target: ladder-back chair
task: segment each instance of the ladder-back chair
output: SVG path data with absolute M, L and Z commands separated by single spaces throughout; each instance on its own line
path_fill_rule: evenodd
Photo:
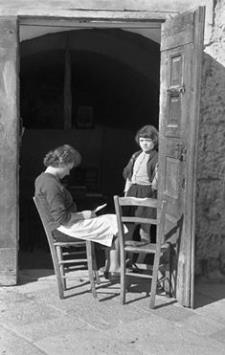
M 94 247 L 93 242 L 89 241 L 85 241 L 80 239 L 76 239 L 60 233 L 58 237 L 54 237 L 54 232 L 51 231 L 48 226 L 50 221 L 52 220 L 47 202 L 45 198 L 41 196 L 34 196 L 33 200 L 36 207 L 45 231 L 49 246 L 58 287 L 59 297 L 64 299 L 67 288 L 66 280 L 67 282 L 69 271 L 73 270 L 74 266 L 80 264 L 87 264 L 92 293 L 94 297 L 97 297 L 95 286 L 95 279 L 98 284 L 99 282 L 99 278 L 98 273 L 96 270 L 96 263 L 95 258 Z
M 114 196 L 115 209 L 117 217 L 120 246 L 121 281 L 121 304 L 125 303 L 127 277 L 135 277 L 151 279 L 150 300 L 150 308 L 154 308 L 155 304 L 155 297 L 157 289 L 158 278 L 158 274 L 160 263 L 160 258 L 164 252 L 170 250 L 170 244 L 165 242 L 163 233 L 165 220 L 165 207 L 166 201 L 161 202 L 156 199 L 146 198 L 124 197 Z M 142 224 L 156 225 L 156 243 L 145 242 L 141 241 L 126 241 L 126 235 L 124 234 L 124 230 L 122 226 L 125 223 L 130 223 L 135 225 Z M 148 274 L 137 272 L 135 274 L 135 269 L 133 270 L 126 269 L 126 257 L 127 253 L 135 254 L 140 253 L 149 254 L 153 254 L 154 258 L 153 266 L 152 270 L 147 270 Z M 129 212 L 125 212 L 132 206 L 134 209 L 139 206 L 155 209 L 157 217 L 155 218 L 146 218 L 131 216 Z

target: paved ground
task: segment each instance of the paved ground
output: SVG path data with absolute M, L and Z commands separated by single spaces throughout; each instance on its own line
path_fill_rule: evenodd
M 199 283 L 196 288 L 196 301 L 198 307 L 194 310 L 187 309 L 178 305 L 175 300 L 167 298 L 163 295 L 157 296 L 157 307 L 154 311 L 148 308 L 149 299 L 145 296 L 144 287 L 134 285 L 127 298 L 128 304 L 121 306 L 119 300 L 119 285 L 108 285 L 102 277 L 103 282 L 98 290 L 98 301 L 94 300 L 89 290 L 86 271 L 79 271 L 70 285 L 82 285 L 68 291 L 68 298 L 61 301 L 58 297 L 56 283 L 52 270 L 21 270 L 20 275 L 20 285 L 13 287 L 0 287 L 0 355 L 41 355 L 45 354 L 58 355 L 74 355 L 132 354 L 139 355 L 164 354 L 219 355 L 225 354 L 225 284 Z

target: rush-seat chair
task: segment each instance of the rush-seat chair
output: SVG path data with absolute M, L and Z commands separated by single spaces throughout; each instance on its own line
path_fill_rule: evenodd
M 146 198 L 124 197 L 114 196 L 114 201 L 117 218 L 120 244 L 120 255 L 121 273 L 120 277 L 121 287 L 121 304 L 125 303 L 127 280 L 128 277 L 132 277 L 145 278 L 146 280 L 151 279 L 150 296 L 150 308 L 155 308 L 155 299 L 158 281 L 158 275 L 160 264 L 160 259 L 164 252 L 169 250 L 169 256 L 170 254 L 170 244 L 164 241 L 164 237 L 165 209 L 166 201 L 160 201 L 156 199 Z M 123 227 L 121 226 L 125 223 L 137 225 L 140 224 L 152 224 L 156 225 L 156 243 L 130 240 L 126 241 Z M 140 273 L 140 270 L 135 273 L 135 269 L 131 270 L 126 267 L 126 260 L 127 254 L 139 254 L 137 253 L 152 254 L 154 260 L 152 270 L 147 270 L 149 273 Z M 154 209 L 156 218 L 145 218 L 133 216 L 128 212 L 131 207 L 136 208 L 139 206 Z M 171 277 L 169 274 L 169 280 Z
M 34 196 L 33 200 L 36 207 L 46 234 L 49 246 L 58 287 L 59 296 L 61 299 L 65 297 L 65 292 L 67 289 L 67 281 L 69 272 L 74 269 L 74 266 L 80 264 L 87 264 L 92 293 L 94 297 L 98 297 L 97 296 L 95 285 L 95 281 L 99 284 L 99 278 L 96 266 L 93 242 L 73 238 L 68 236 L 61 233 L 59 236 L 55 237 L 54 233 L 49 228 L 49 223 L 52 219 L 51 214 L 50 216 L 48 205 L 45 199 L 41 196 Z

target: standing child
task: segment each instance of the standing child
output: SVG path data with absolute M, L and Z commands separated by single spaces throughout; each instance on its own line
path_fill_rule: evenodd
M 131 196 L 140 198 L 144 198 L 148 197 L 152 198 L 156 198 L 157 194 L 155 183 L 152 186 L 152 183 L 156 173 L 158 164 L 158 154 L 157 150 L 158 142 L 158 132 L 156 128 L 150 125 L 147 125 L 138 130 L 136 135 L 135 140 L 141 149 L 133 154 L 126 167 L 124 168 L 123 175 L 126 180 L 125 189 L 125 196 Z M 136 216 L 148 218 L 154 218 L 152 209 L 144 207 L 138 207 L 135 212 Z M 151 242 L 150 233 L 150 226 L 143 224 L 140 227 L 140 233 L 141 241 Z

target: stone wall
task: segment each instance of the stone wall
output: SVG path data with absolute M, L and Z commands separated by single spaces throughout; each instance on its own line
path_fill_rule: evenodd
M 214 1 L 214 16 L 210 42 L 205 46 L 203 60 L 202 83 L 199 139 L 198 173 L 197 182 L 197 217 L 196 270 L 197 274 L 203 274 L 208 278 L 225 280 L 225 0 Z
M 3 15 L 53 15 L 70 16 L 80 11 L 80 12 L 88 10 L 105 12 L 103 11 L 109 11 L 111 12 L 110 16 L 113 16 L 112 11 L 116 13 L 117 11 L 130 12 L 128 11 L 146 12 L 146 16 L 150 10 L 151 11 L 163 18 L 166 13 L 174 13 L 183 11 L 206 3 L 212 0 L 134 0 L 112 0 L 114 1 L 106 0 L 38 0 L 38 7 L 36 0 L 9 0 L 11 1 L 0 0 L 0 13 Z

